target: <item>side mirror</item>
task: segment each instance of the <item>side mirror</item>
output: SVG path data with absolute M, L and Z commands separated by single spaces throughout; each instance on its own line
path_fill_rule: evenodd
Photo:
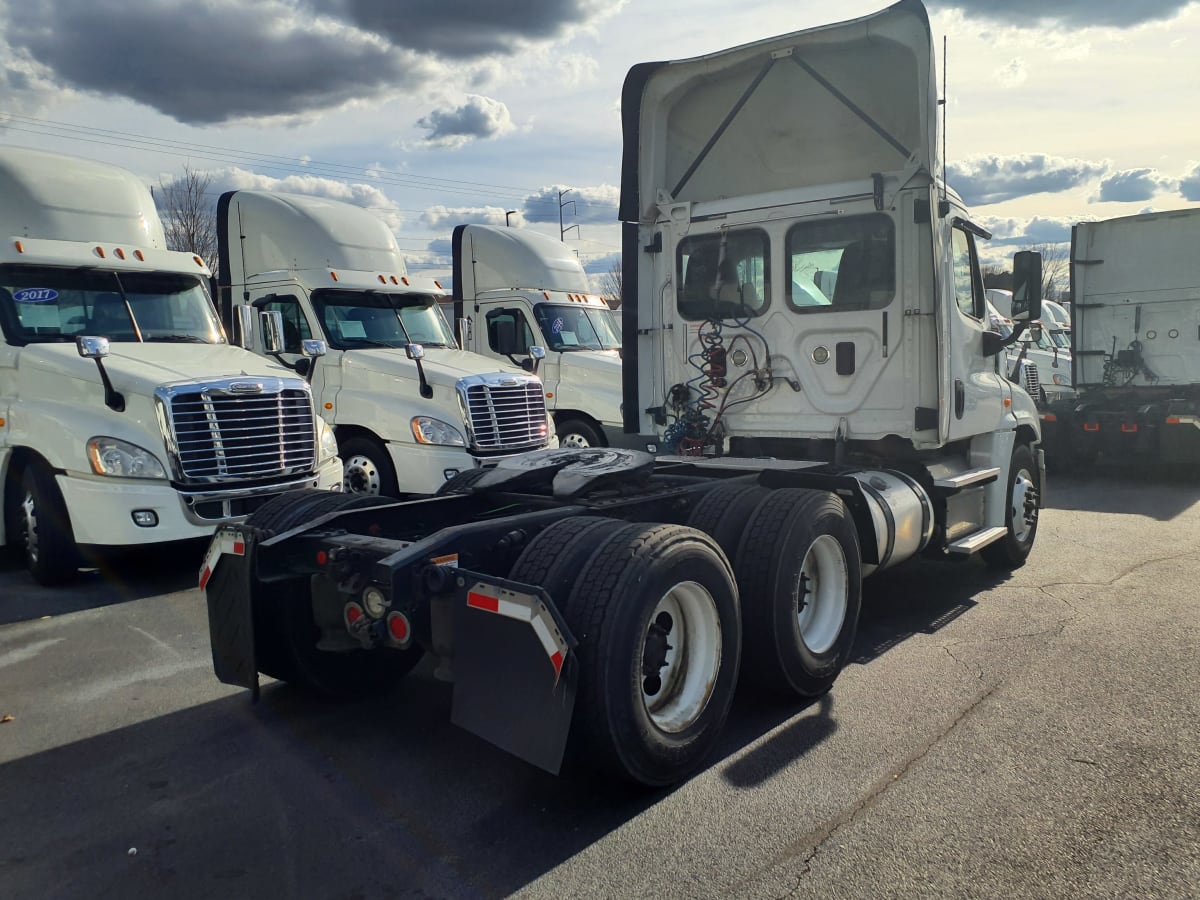
M 544 347 L 534 345 L 536 346 L 529 347 L 529 355 L 534 359 L 540 361 L 546 357 L 546 351 Z
M 325 341 L 318 339 L 304 339 L 302 342 L 302 353 L 304 357 L 315 358 L 322 357 L 327 354 L 327 346 Z
M 97 336 L 78 336 L 76 340 L 77 351 L 82 358 L 99 360 L 107 357 L 110 352 L 109 338 Z
M 252 347 L 255 309 L 248 305 L 238 304 L 236 309 L 238 332 L 235 336 L 237 345 L 248 350 Z
M 531 373 L 536 374 L 541 360 L 545 358 L 546 354 L 545 348 L 537 345 L 528 348 L 529 356 L 522 360 L 522 368 Z
M 457 322 L 458 338 L 461 349 L 469 349 L 472 335 L 472 321 L 468 316 L 464 316 Z
M 405 349 L 407 358 L 415 361 L 424 359 L 425 354 L 423 345 L 416 343 L 410 343 L 405 345 Z
M 1000 353 L 1006 345 L 1004 337 L 997 332 L 991 331 L 986 331 L 982 333 L 982 351 L 985 358 L 994 356 Z
M 1013 281 L 1011 318 L 1016 322 L 1028 322 L 1041 318 L 1042 287 L 1042 255 L 1034 251 L 1021 251 L 1014 254 L 1013 265 Z
M 1030 336 L 1030 340 L 1034 343 L 1040 343 L 1043 337 L 1043 325 L 1039 322 L 1035 322 L 1029 325 L 1028 330 Z
M 282 314 L 278 311 L 263 311 L 261 315 L 263 347 L 264 353 L 275 354 L 282 352 L 284 346 L 283 325 Z

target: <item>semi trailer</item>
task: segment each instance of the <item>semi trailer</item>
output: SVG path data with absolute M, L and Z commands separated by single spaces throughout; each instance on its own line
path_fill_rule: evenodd
M 937 103 L 929 22 L 920 2 L 907 0 L 871 17 L 786 35 L 690 60 L 638 65 L 626 77 L 622 102 L 624 149 L 620 210 L 627 302 L 623 314 L 623 411 L 625 430 L 647 448 L 558 448 L 457 475 L 433 495 L 397 502 L 296 492 L 214 537 L 204 567 L 214 665 L 220 680 L 259 691 L 259 673 L 332 694 L 384 689 L 431 655 L 435 676 L 453 681 L 452 721 L 535 765 L 557 772 L 565 762 L 654 787 L 678 781 L 704 764 L 717 743 L 739 682 L 794 703 L 828 692 L 850 656 L 861 606 L 861 581 L 919 555 L 1021 567 L 1033 548 L 1045 486 L 1038 414 L 1031 397 L 997 370 L 1006 339 L 990 331 L 975 243 L 986 234 L 938 178 Z M 1014 258 L 1016 335 L 1040 310 L 1040 256 L 1023 252 Z
M 341 466 L 332 432 L 315 413 L 309 384 L 287 370 L 228 343 L 209 292 L 209 268 L 198 255 L 170 250 L 149 189 L 134 174 L 107 164 L 24 148 L 0 147 L 0 503 L 0 542 L 18 550 L 36 580 L 47 585 L 72 578 L 81 566 L 98 564 L 105 548 L 146 546 L 209 537 L 217 523 L 243 517 L 280 492 L 294 488 L 339 489 Z
M 1044 420 L 1047 454 L 1066 464 L 1088 464 L 1100 459 L 1112 462 L 1193 466 L 1200 462 L 1200 268 L 1192 257 L 1200 237 L 1200 207 L 1076 224 L 1073 229 L 1071 248 L 1072 369 L 1078 397 L 1050 405 Z

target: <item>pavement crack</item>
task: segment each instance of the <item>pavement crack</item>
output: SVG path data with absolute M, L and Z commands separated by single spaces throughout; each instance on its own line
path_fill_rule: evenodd
M 798 856 L 803 848 L 809 850 L 803 859 L 801 869 L 797 874 L 795 887 L 779 899 L 796 895 L 804 879 L 812 870 L 812 864 L 821 850 L 838 832 L 855 821 L 861 813 L 873 806 L 896 784 L 923 760 L 969 716 L 999 688 L 1002 682 L 998 682 L 983 691 L 943 729 L 910 755 L 898 769 L 876 781 L 855 805 L 830 821 L 821 829 L 811 832 L 801 840 L 792 843 L 768 868 Z

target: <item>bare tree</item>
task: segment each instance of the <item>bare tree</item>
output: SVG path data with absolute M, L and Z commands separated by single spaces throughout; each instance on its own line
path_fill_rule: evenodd
M 1047 299 L 1058 299 L 1069 291 L 1069 244 L 1061 243 L 1041 243 L 1022 248 L 1040 253 L 1042 257 L 1042 296 Z
M 990 264 L 982 266 L 981 271 L 984 287 L 1008 290 L 1012 289 L 1012 273 L 999 265 Z
M 610 267 L 601 277 L 601 286 L 602 292 L 606 297 L 610 308 L 615 310 L 620 308 L 623 300 L 622 260 L 618 256 L 612 263 Z
M 192 252 L 201 257 L 215 274 L 217 270 L 217 241 L 214 206 L 209 197 L 212 176 L 193 169 L 185 163 L 182 176 L 169 182 L 161 182 L 156 198 L 159 212 L 163 220 L 168 249 Z

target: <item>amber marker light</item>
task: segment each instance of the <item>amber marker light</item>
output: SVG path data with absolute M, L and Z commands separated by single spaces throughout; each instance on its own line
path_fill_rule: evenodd
M 93 251 L 101 258 L 105 258 L 105 253 L 102 247 L 96 246 Z
M 118 259 L 123 260 L 125 259 L 125 253 L 122 248 L 117 248 L 114 250 L 114 254 Z
M 18 241 L 14 241 L 14 247 L 18 253 L 24 253 L 23 245 L 21 241 L 17 240 Z
M 336 272 L 331 270 L 330 273 L 332 280 L 336 282 L 339 280 Z

